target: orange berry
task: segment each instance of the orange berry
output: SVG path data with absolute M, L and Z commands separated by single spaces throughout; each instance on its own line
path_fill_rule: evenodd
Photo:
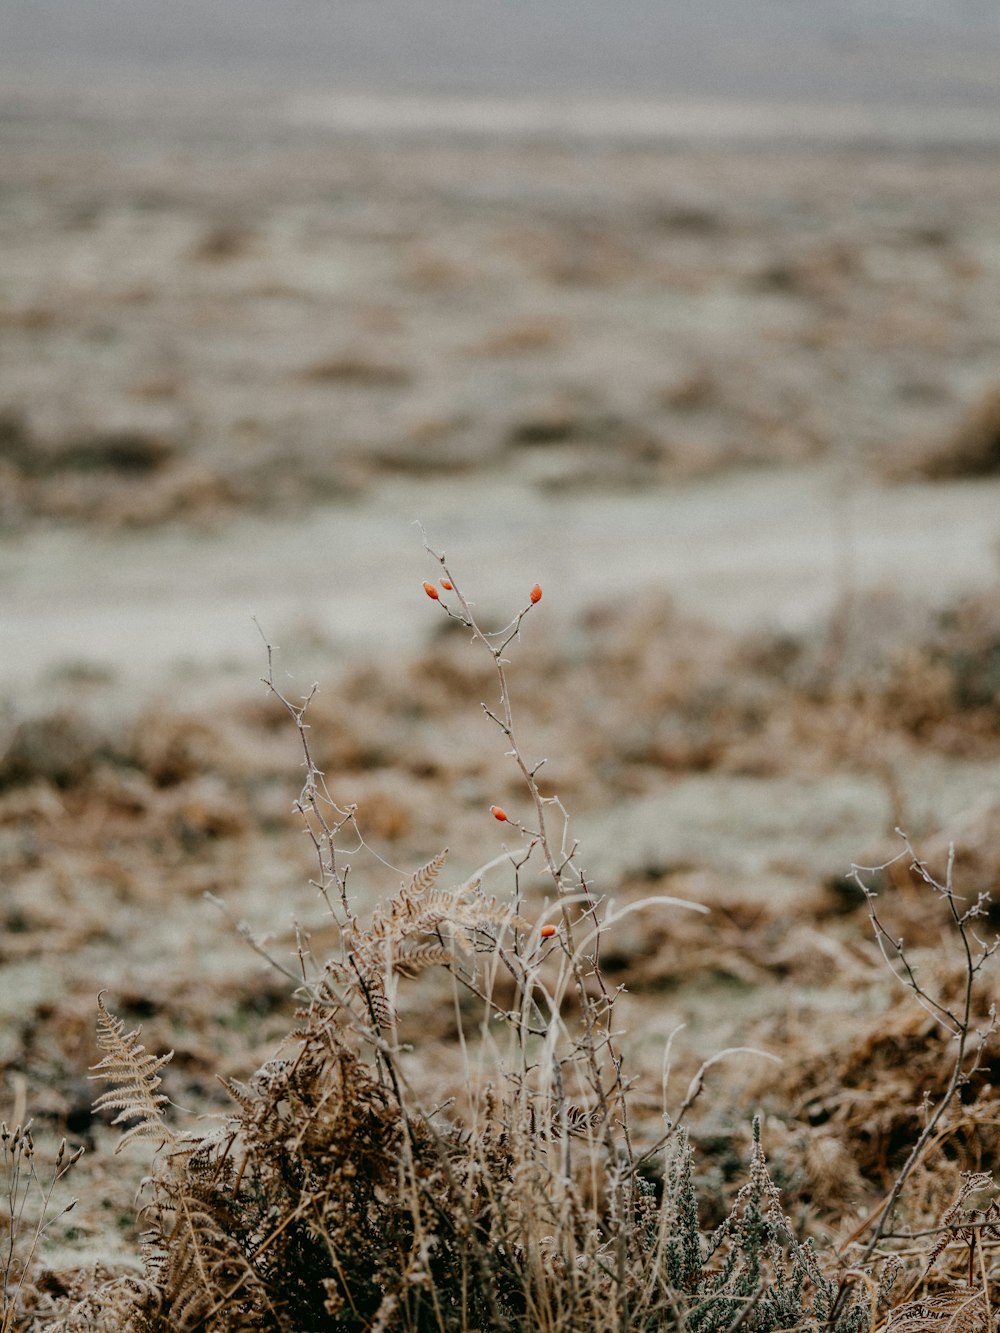
M 439 596 L 437 589 L 433 583 L 426 581 L 423 584 L 423 588 L 428 597 L 434 600 L 438 600 Z
M 540 932 L 541 939 L 549 939 L 556 935 L 557 931 L 557 927 L 553 924 L 546 924 L 541 927 Z
M 532 604 L 536 604 L 542 599 L 542 589 L 540 585 L 536 583 L 532 588 L 530 592 L 530 600 Z
M 508 816 L 501 806 L 493 805 L 490 808 L 490 812 L 497 821 L 502 822 L 508 822 Z
M 447 579 L 441 579 L 440 584 L 441 588 L 447 591 L 453 591 L 453 584 Z

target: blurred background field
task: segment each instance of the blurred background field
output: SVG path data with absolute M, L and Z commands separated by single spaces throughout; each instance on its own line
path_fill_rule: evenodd
M 324 922 L 292 805 L 300 778 L 294 733 L 257 681 L 265 666 L 257 614 L 291 694 L 322 683 L 311 717 L 317 752 L 337 799 L 360 806 L 355 891 L 370 903 L 447 843 L 456 877 L 495 857 L 504 841 L 489 804 L 518 808 L 519 788 L 479 704 L 494 688 L 462 636 L 449 633 L 419 587 L 432 570 L 414 521 L 449 555 L 486 618 L 503 624 L 538 580 L 546 593 L 513 651 L 513 696 L 601 892 L 618 899 L 661 891 L 708 903 L 708 918 L 635 913 L 607 950 L 655 1123 L 663 1042 L 678 1023 L 677 1081 L 723 1044 L 756 1044 L 785 1057 L 781 1078 L 747 1060 L 731 1067 L 694 1124 L 721 1191 L 754 1107 L 765 1105 L 773 1151 L 788 1150 L 788 1189 L 857 1221 L 899 1163 L 858 1152 L 859 1134 L 888 1113 L 844 1052 L 846 1014 L 887 1070 L 910 1057 L 848 867 L 893 855 L 900 825 L 941 865 L 954 837 L 964 891 L 995 887 L 1000 854 L 1000 118 L 996 82 L 1000 24 L 991 4 L 659 5 L 324 5 L 38 5 L 3 0 L 0 52 L 0 876 L 3 1111 L 99 1148 L 109 1134 L 90 1114 L 95 992 L 144 1025 L 150 1049 L 176 1048 L 165 1086 L 182 1108 L 219 1109 L 218 1072 L 241 1077 L 267 1056 L 292 1022 L 291 986 L 247 948 L 234 923 L 243 919 L 287 963 L 297 920 L 322 953 Z M 55 1267 L 112 1255 L 132 1234 L 135 1178 L 114 1177 L 94 1151 L 90 1196 L 52 1235 Z M 433 1101 L 461 1074 L 451 1017 L 430 988 L 416 998 Z M 885 888 L 916 946 L 936 943 L 905 877 Z M 921 1095 L 890 1080 L 900 1151 Z M 819 1095 L 833 1068 L 855 1081 L 851 1101 Z M 810 1131 L 823 1139 L 806 1168 L 794 1146 Z

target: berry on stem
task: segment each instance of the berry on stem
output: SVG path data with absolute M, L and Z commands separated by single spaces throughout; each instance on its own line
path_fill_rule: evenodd
M 434 584 L 426 580 L 423 584 L 423 588 L 428 597 L 434 600 L 439 600 L 439 594 L 437 589 Z
M 508 816 L 502 807 L 493 804 L 490 808 L 490 812 L 497 821 L 502 822 L 508 822 Z
M 453 591 L 453 584 L 447 579 L 441 579 L 440 584 L 441 588 L 447 591 Z
M 542 589 L 540 585 L 536 583 L 532 588 L 530 592 L 530 601 L 532 604 L 536 604 L 542 599 Z
M 552 923 L 543 925 L 540 929 L 540 938 L 547 939 L 551 938 L 557 934 L 557 927 Z

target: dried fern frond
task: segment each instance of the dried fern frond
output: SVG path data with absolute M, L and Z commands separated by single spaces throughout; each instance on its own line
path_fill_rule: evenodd
M 257 1100 L 251 1090 L 238 1083 L 232 1079 L 218 1074 L 218 1080 L 230 1097 L 236 1102 L 244 1116 L 251 1117 L 255 1109 Z
M 986 1172 L 962 1172 L 961 1185 L 956 1199 L 940 1217 L 941 1233 L 928 1252 L 923 1275 L 926 1278 L 937 1259 L 950 1243 L 957 1238 L 961 1238 L 971 1245 L 976 1229 L 984 1239 L 988 1236 L 995 1240 L 1000 1234 L 1000 1204 L 995 1197 L 988 1202 L 986 1208 L 976 1208 L 969 1202 L 985 1192 L 992 1192 L 994 1188 L 992 1175 Z
M 988 1301 L 983 1291 L 963 1286 L 952 1285 L 942 1292 L 904 1303 L 890 1311 L 886 1328 L 893 1333 L 990 1333 L 992 1323 Z
M 118 1111 L 111 1124 L 117 1125 L 135 1121 L 125 1132 L 115 1148 L 116 1153 L 132 1140 L 146 1138 L 155 1140 L 159 1146 L 175 1142 L 175 1137 L 164 1121 L 162 1111 L 169 1099 L 157 1091 L 161 1082 L 159 1071 L 172 1059 L 173 1051 L 158 1057 L 149 1054 L 139 1042 L 141 1027 L 126 1033 L 124 1023 L 106 1008 L 102 991 L 98 996 L 98 1046 L 108 1054 L 92 1068 L 91 1079 L 105 1081 L 112 1086 L 93 1103 L 95 1112 Z
M 441 926 L 453 926 L 468 930 L 516 928 L 527 929 L 529 924 L 512 913 L 511 909 L 480 893 L 478 880 L 455 889 L 425 889 L 415 895 L 407 886 L 373 915 L 368 932 L 355 950 L 356 954 L 372 952 L 370 946 L 386 941 L 399 943 L 418 935 L 434 934 Z
M 63 1317 L 45 1323 L 46 1333 L 145 1333 L 151 1327 L 145 1312 L 158 1310 L 161 1302 L 155 1283 L 146 1278 L 131 1274 L 118 1275 L 101 1282 L 99 1266 L 96 1272 L 81 1271 L 69 1294 L 72 1304 Z M 97 1283 L 92 1290 L 80 1293 L 75 1288 L 88 1279 Z
M 274 1327 L 273 1313 L 266 1287 L 241 1244 L 239 1211 L 221 1192 L 188 1180 L 184 1189 L 178 1189 L 174 1201 L 174 1225 L 161 1274 L 171 1328 L 177 1331 L 202 1329 L 206 1327 L 242 1329 Z
M 394 970 L 400 976 L 413 979 L 429 968 L 438 965 L 449 965 L 456 959 L 453 951 L 439 944 L 427 943 L 416 946 L 394 959 Z
M 422 867 L 413 875 L 409 889 L 410 894 L 417 894 L 422 892 L 433 884 L 444 865 L 449 849 L 446 847 Z
M 478 878 L 448 890 L 434 886 L 446 853 L 442 852 L 419 870 L 389 901 L 374 911 L 366 932 L 352 932 L 346 937 L 349 965 L 328 963 L 319 996 L 336 1008 L 345 1007 L 345 998 L 360 1002 L 365 1018 L 379 1028 L 391 1027 L 394 1015 L 386 992 L 391 975 L 412 979 L 435 965 L 450 967 L 458 962 L 457 937 L 463 935 L 475 951 L 496 949 L 500 935 L 507 930 L 528 930 L 530 925 L 505 905 L 482 893 Z
M 382 907 L 374 912 L 368 933 L 377 939 L 394 934 L 395 928 L 401 923 L 414 921 L 426 908 L 425 895 L 434 885 L 447 857 L 448 848 L 444 849 L 416 871 L 408 884 L 402 883 L 398 892 Z

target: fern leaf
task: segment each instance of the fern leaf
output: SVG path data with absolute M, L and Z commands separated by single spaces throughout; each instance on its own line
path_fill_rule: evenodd
M 454 955 L 451 950 L 438 944 L 428 943 L 416 946 L 394 960 L 394 969 L 397 974 L 406 978 L 415 978 L 430 967 L 454 963 Z
M 419 916 L 425 905 L 424 897 L 433 886 L 448 854 L 449 849 L 445 848 L 415 873 L 409 884 L 402 884 L 397 894 L 373 913 L 367 937 L 374 939 L 383 939 L 389 936 L 395 937 L 400 929 Z M 438 890 L 431 897 L 437 898 L 442 896 L 442 891 Z
M 447 846 L 413 875 L 409 888 L 410 894 L 418 894 L 423 892 L 434 883 L 444 864 L 448 854 Z
M 221 1075 L 216 1076 L 230 1097 L 237 1103 L 248 1120 L 252 1118 L 257 1107 L 257 1102 L 252 1093 L 244 1088 L 234 1081 Z
M 509 908 L 499 906 L 494 899 L 481 899 L 470 902 L 456 904 L 449 918 L 451 923 L 469 930 L 485 930 L 490 927 L 501 929 L 511 926 L 523 929 L 529 924 L 512 914 Z
M 392 1027 L 394 1017 L 392 1008 L 385 993 L 384 982 L 379 975 L 375 974 L 368 980 L 367 987 L 362 990 L 363 999 L 376 1025 L 382 1028 Z
M 982 1291 L 973 1288 L 951 1284 L 941 1292 L 902 1304 L 889 1312 L 887 1327 L 893 1333 L 989 1333 L 991 1322 L 989 1302 Z
M 138 1138 L 152 1138 L 161 1146 L 176 1139 L 163 1120 L 162 1109 L 169 1099 L 157 1090 L 161 1082 L 159 1072 L 172 1057 L 173 1051 L 155 1058 L 139 1043 L 140 1027 L 126 1034 L 124 1022 L 107 1010 L 102 991 L 98 996 L 98 1047 L 108 1053 L 92 1068 L 91 1079 L 102 1080 L 112 1086 L 94 1102 L 94 1112 L 118 1111 L 111 1124 L 118 1125 L 135 1120 L 125 1132 L 115 1148 L 116 1154 L 129 1142 Z

